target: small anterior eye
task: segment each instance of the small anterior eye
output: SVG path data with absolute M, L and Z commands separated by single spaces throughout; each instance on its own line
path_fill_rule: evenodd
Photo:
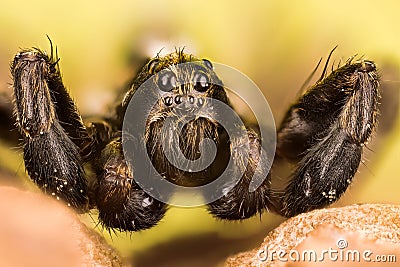
M 176 79 L 175 75 L 171 72 L 166 72 L 159 75 L 158 84 L 159 89 L 165 92 L 171 91 L 175 86 L 176 84 Z
M 199 91 L 200 92 L 204 92 L 210 88 L 210 84 L 209 77 L 205 74 L 201 72 L 197 72 L 194 76 L 194 86 L 195 90 Z

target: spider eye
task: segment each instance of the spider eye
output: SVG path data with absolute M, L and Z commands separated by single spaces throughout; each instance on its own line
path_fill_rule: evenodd
M 158 86 L 161 91 L 168 92 L 172 90 L 176 85 L 176 79 L 175 75 L 171 72 L 166 72 L 161 74 L 160 75 L 158 81 Z
M 200 92 L 204 92 L 210 88 L 210 83 L 209 78 L 206 74 L 201 72 L 197 72 L 194 76 L 194 82 L 193 80 L 195 90 Z
M 151 59 L 147 65 L 148 72 L 151 74 L 154 74 L 156 72 L 156 68 L 157 68 L 160 62 L 161 61 L 157 58 L 152 58 L 154 59 Z
M 213 70 L 213 65 L 209 60 L 205 59 L 203 59 L 203 63 L 204 63 L 206 67 L 212 70 Z

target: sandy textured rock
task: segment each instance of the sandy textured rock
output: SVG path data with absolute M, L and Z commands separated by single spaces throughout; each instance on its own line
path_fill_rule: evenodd
M 105 242 L 103 238 L 80 222 L 78 217 L 73 211 L 62 204 L 42 194 L 25 191 L 11 187 L 2 186 L 0 190 L 0 266 L 38 266 L 43 267 L 52 266 L 65 267 L 82 266 L 124 266 L 118 254 Z
M 361 205 L 353 205 L 340 208 L 323 209 L 310 212 L 289 219 L 268 234 L 263 243 L 256 249 L 230 257 L 225 263 L 225 267 L 248 266 L 364 266 L 382 266 L 386 264 L 390 266 L 400 266 L 400 206 L 386 204 L 365 204 Z M 279 260 L 277 254 L 271 255 L 272 251 L 283 253 Z M 310 251 L 315 251 L 316 260 L 310 256 Z M 391 263 L 382 263 L 377 260 L 396 261 Z M 300 255 L 300 260 L 293 261 L 297 256 Z M 333 251 L 332 257 L 329 256 L 329 251 Z M 367 260 L 374 261 L 367 264 Z M 306 249 L 308 254 L 303 255 Z M 323 255 L 324 250 L 328 251 Z M 357 258 L 359 252 L 360 259 Z

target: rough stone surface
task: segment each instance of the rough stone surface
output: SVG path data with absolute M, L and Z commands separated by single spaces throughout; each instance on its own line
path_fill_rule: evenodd
M 338 208 L 322 209 L 302 214 L 287 220 L 267 235 L 260 247 L 228 258 L 223 266 L 229 267 L 246 266 L 367 266 L 382 266 L 386 264 L 390 266 L 400 266 L 400 206 L 387 204 L 364 204 L 362 205 L 354 205 Z M 299 252 L 301 257 L 304 250 L 316 250 L 317 260 L 309 260 L 307 255 L 306 260 L 292 261 L 289 257 L 289 253 L 295 258 L 297 257 L 292 251 Z M 338 251 L 338 259 L 331 260 L 326 253 L 323 262 L 319 261 L 322 251 L 330 249 Z M 283 250 L 286 254 L 281 258 L 289 260 L 285 262 L 277 258 L 276 253 L 274 259 L 266 256 L 265 251 L 272 252 Z M 360 251 L 361 257 L 360 261 L 345 255 L 351 250 Z M 386 256 L 386 260 L 397 261 L 393 263 L 377 262 L 376 256 Z M 372 252 L 368 258 L 375 262 L 366 262 L 361 254 L 368 250 Z M 387 259 L 387 255 L 394 255 L 395 258 Z M 343 251 L 345 257 L 340 259 Z
M 0 186 L 0 266 L 26 266 L 39 267 L 56 266 L 60 267 L 87 266 L 125 266 L 118 254 L 107 244 L 103 238 L 80 222 L 78 215 L 64 205 L 42 194 L 22 190 L 11 187 Z

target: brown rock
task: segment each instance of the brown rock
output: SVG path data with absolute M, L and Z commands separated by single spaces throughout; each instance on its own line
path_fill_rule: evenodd
M 302 214 L 287 220 L 267 235 L 260 247 L 231 257 L 226 261 L 224 266 L 320 266 L 382 266 L 387 263 L 391 266 L 400 266 L 400 206 L 386 204 L 365 204 L 361 205 L 354 205 L 338 208 L 322 209 Z
M 11 187 L 2 186 L 0 190 L 0 266 L 38 266 L 43 267 L 52 266 L 65 267 L 80 266 L 123 266 L 123 262 L 115 251 L 107 244 L 103 238 L 80 222 L 79 218 L 73 211 L 62 204 L 42 194 L 24 191 Z

